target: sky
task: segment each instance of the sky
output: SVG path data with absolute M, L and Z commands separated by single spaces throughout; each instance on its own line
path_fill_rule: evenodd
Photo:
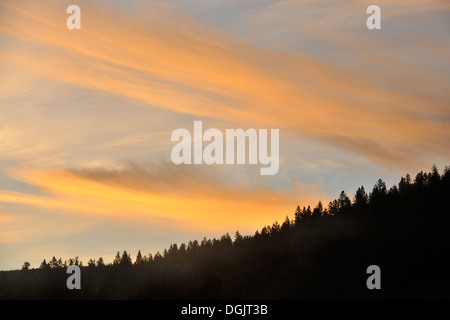
M 0 270 L 19 269 L 26 260 L 37 268 L 43 259 L 80 257 L 83 262 L 101 257 L 109 263 L 118 251 L 128 250 L 134 259 L 139 249 L 144 254 L 160 252 L 171 244 L 218 237 L 227 232 L 233 237 L 237 230 L 246 235 L 293 214 L 297 205 L 314 207 L 320 199 L 325 205 L 344 189 L 351 198 L 361 184 L 369 191 L 380 177 L 391 187 L 404 175 L 430 170 L 434 163 L 441 172 L 450 162 L 450 3 L 446 1 L 422 0 L 404 1 L 259 0 L 87 1 L 76 0 L 46 1 L 3 0 L 0 7 Z M 171 133 L 180 127 L 192 131 L 195 120 L 202 120 L 204 129 L 280 129 L 280 166 L 277 175 L 260 176 L 259 165 L 245 164 L 223 165 L 175 165 L 171 160 Z M 381 30 L 368 30 L 366 7 L 376 3 L 381 9 Z M 77 4 L 81 10 L 81 30 L 69 30 L 66 25 L 68 5 Z

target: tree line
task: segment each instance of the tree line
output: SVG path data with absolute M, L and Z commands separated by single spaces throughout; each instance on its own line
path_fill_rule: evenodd
M 291 220 L 288 215 L 280 225 L 277 220 L 271 225 L 266 226 L 255 232 L 254 236 L 242 236 L 239 231 L 236 231 L 233 242 L 228 232 L 219 238 L 208 239 L 204 237 L 202 241 L 194 240 L 186 244 L 182 242 L 179 246 L 175 243 L 170 245 L 169 249 L 164 249 L 162 254 L 158 251 L 154 254 L 142 255 L 140 249 L 134 261 L 126 250 L 121 253 L 118 251 L 113 261 L 109 263 L 105 263 L 102 257 L 95 259 L 90 259 L 87 263 L 88 267 L 143 265 L 178 256 L 182 256 L 200 250 L 207 250 L 211 248 L 237 246 L 252 239 L 267 238 L 283 232 L 320 219 L 326 219 L 332 216 L 344 216 L 357 213 L 362 214 L 379 209 L 390 203 L 398 202 L 400 198 L 410 195 L 415 192 L 433 191 L 441 182 L 448 184 L 450 179 L 450 166 L 445 166 L 442 177 L 439 173 L 437 168 L 434 164 L 430 173 L 418 172 L 414 179 L 408 174 L 400 179 L 399 183 L 388 189 L 384 181 L 379 179 L 370 192 L 366 193 L 364 185 L 357 189 L 352 199 L 342 190 L 338 198 L 330 202 L 325 208 L 320 200 L 312 210 L 310 206 L 297 207 Z M 45 258 L 40 265 L 39 269 L 56 268 L 66 268 L 70 265 L 84 266 L 78 257 L 63 261 L 54 257 L 47 263 Z M 26 261 L 21 269 L 29 269 L 30 264 Z
M 420 172 L 412 178 L 409 174 L 401 178 L 398 184 L 388 188 L 383 180 L 379 179 L 368 193 L 362 185 L 351 198 L 343 190 L 338 198 L 324 205 L 319 201 L 316 206 L 297 206 L 291 217 L 287 216 L 281 223 L 277 221 L 258 230 L 253 235 L 243 236 L 237 231 L 232 238 L 228 233 L 218 238 L 197 240 L 171 245 L 161 253 L 142 255 L 140 250 L 134 258 L 126 251 L 118 252 L 112 262 L 106 262 L 101 258 L 89 260 L 85 266 L 77 257 L 65 261 L 53 257 L 49 262 L 43 261 L 38 269 L 30 269 L 26 271 L 0 272 L 0 296 L 52 298 L 137 298 L 160 299 L 208 298 L 261 299 L 338 298 L 363 298 L 448 297 L 450 290 L 449 263 L 446 258 L 450 252 L 450 167 L 446 166 L 441 175 L 434 165 L 430 173 Z M 65 288 L 65 267 L 72 264 L 79 265 L 83 269 L 82 290 L 71 292 Z M 376 292 L 368 290 L 365 285 L 367 267 L 373 264 L 379 265 L 383 275 L 383 289 Z

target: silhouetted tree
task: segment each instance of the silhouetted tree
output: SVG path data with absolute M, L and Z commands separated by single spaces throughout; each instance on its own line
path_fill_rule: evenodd
M 186 252 L 186 244 L 184 243 L 183 242 L 180 246 L 179 250 L 179 254 L 182 255 L 184 255 Z
M 241 234 L 240 235 L 239 231 L 236 231 L 235 236 L 234 244 L 237 245 L 241 244 L 243 240 L 243 238 Z
M 341 191 L 340 195 L 338 199 L 338 207 L 341 213 L 343 213 L 347 211 L 351 206 L 351 202 L 345 191 Z
M 276 234 L 280 233 L 281 229 L 281 227 L 277 221 L 274 221 L 276 222 L 272 224 L 271 230 L 271 234 Z
M 25 262 L 22 267 L 22 270 L 29 270 L 30 266 L 30 263 L 29 262 Z
M 435 186 L 439 183 L 441 178 L 438 171 L 437 167 L 434 164 L 432 167 L 432 171 L 430 175 L 430 184 L 431 186 Z
M 392 196 L 397 196 L 399 193 L 399 191 L 396 185 L 393 186 L 389 189 L 388 194 Z
M 362 186 L 359 188 L 358 188 L 355 194 L 354 199 L 354 206 L 359 209 L 363 209 L 367 207 L 369 201 L 369 197 L 365 191 L 364 187 Z
M 416 175 L 415 180 L 415 186 L 419 188 L 420 189 L 427 185 L 427 179 L 423 171 L 421 171 Z
M 46 261 L 45 258 L 40 265 L 40 267 L 38 268 L 43 269 L 48 269 L 49 267 L 49 266 Z
M 119 251 L 118 251 L 113 261 L 113 265 L 120 265 L 121 260 L 120 253 Z
M 155 262 L 160 261 L 163 259 L 162 256 L 158 250 L 154 257 L 154 260 Z
M 305 223 L 308 223 L 310 221 L 312 214 L 310 207 L 309 205 L 306 209 L 304 206 L 300 215 L 300 220 Z
M 176 256 L 178 253 L 178 248 L 177 244 L 171 244 L 168 251 L 166 251 L 166 255 L 167 254 L 171 256 Z
M 330 215 L 334 216 L 338 214 L 339 214 L 339 205 L 337 200 L 336 199 L 334 200 L 329 202 L 328 209 L 329 216 Z
M 57 268 L 58 266 L 58 262 L 56 258 L 55 257 L 54 255 L 53 258 L 51 260 L 48 264 L 50 268 Z
M 105 265 L 104 261 L 102 257 L 100 257 L 97 261 L 97 267 L 104 267 Z
M 128 254 L 126 250 L 124 251 L 123 252 L 122 257 L 120 259 L 120 265 L 123 266 L 128 266 L 132 265 L 132 260 L 130 256 L 130 254 Z
M 443 177 L 449 177 L 450 175 L 450 166 L 445 166 L 444 171 Z
M 82 266 L 82 262 L 78 260 L 80 259 L 79 258 L 77 255 L 75 258 L 71 259 L 69 259 L 69 265 L 73 265 Z
M 316 207 L 313 209 L 311 219 L 316 220 L 322 217 L 324 211 L 323 206 L 321 202 L 322 201 L 319 201 Z
M 387 188 L 385 182 L 383 182 L 380 178 L 377 183 L 374 186 L 372 192 L 369 196 L 369 203 L 372 205 L 376 205 L 380 203 L 385 197 L 387 194 Z
M 406 178 L 402 177 L 398 185 L 398 189 L 401 194 L 406 194 L 410 188 L 411 185 Z
M 95 267 L 96 265 L 95 259 L 90 259 L 88 262 L 88 267 Z
M 227 247 L 232 246 L 232 240 L 229 234 L 230 233 L 226 233 L 226 234 L 221 236 L 219 243 L 222 247 L 223 246 Z
M 144 262 L 140 251 L 139 249 L 136 259 L 135 264 L 139 265 L 143 263 Z
M 194 251 L 198 249 L 199 248 L 199 244 L 197 240 L 193 240 L 195 241 L 189 241 L 188 246 L 188 250 L 190 251 Z
M 291 226 L 291 222 L 288 216 L 287 215 L 284 221 L 281 226 L 281 230 L 284 231 L 289 230 Z
M 301 206 L 297 206 L 296 210 L 294 214 L 294 222 L 297 227 L 299 225 L 301 221 L 301 217 L 302 211 L 300 207 Z

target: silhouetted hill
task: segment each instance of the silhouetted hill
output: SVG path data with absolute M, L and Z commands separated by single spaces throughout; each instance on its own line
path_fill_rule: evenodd
M 98 261 L 91 260 L 87 266 L 82 267 L 82 290 L 67 290 L 65 267 L 70 264 L 81 264 L 76 258 L 65 262 L 54 258 L 48 263 L 44 261 L 40 269 L 0 272 L 0 298 L 52 299 L 120 299 L 339 299 L 354 298 L 358 299 L 397 298 L 450 298 L 450 171 L 448 166 L 441 176 L 434 166 L 431 173 L 418 173 L 413 181 L 408 175 L 389 191 L 380 179 L 368 195 L 362 186 L 351 200 L 344 192 L 325 208 L 320 202 L 315 208 L 297 208 L 292 219 L 287 218 L 283 223 L 265 227 L 251 236 L 243 237 L 237 232 L 233 239 L 227 234 L 218 239 L 194 241 L 179 246 L 175 244 L 161 254 L 143 256 L 139 253 L 134 263 L 126 252 L 117 255 L 113 263 L 105 265 L 102 259 Z M 369 290 L 366 285 L 368 276 L 366 272 L 368 265 L 378 265 L 381 269 L 381 290 Z

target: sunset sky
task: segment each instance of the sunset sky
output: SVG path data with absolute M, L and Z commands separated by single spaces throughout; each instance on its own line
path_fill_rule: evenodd
M 160 252 L 171 244 L 235 233 L 252 234 L 263 226 L 293 215 L 297 204 L 315 206 L 320 199 L 326 205 L 344 189 L 351 198 L 361 184 L 369 191 L 380 177 L 391 186 L 407 173 L 430 170 L 434 163 L 441 172 L 450 161 L 450 2 L 429 0 L 392 1 L 266 0 L 80 1 L 33 1 L 1 0 L 0 6 L 0 270 L 19 269 L 26 260 L 37 268 L 43 259 L 80 257 L 83 262 L 102 256 L 109 263 L 117 251 L 128 250 L 134 259 L 138 250 L 144 254 Z M 171 160 L 171 133 L 178 128 L 193 130 L 194 120 L 202 120 L 204 128 L 280 129 L 280 167 L 277 175 L 261 177 L 258 165 L 174 165 Z M 68 30 L 66 7 L 76 3 L 81 9 L 81 30 Z M 376 3 L 381 9 L 381 30 L 368 30 L 366 7 Z

